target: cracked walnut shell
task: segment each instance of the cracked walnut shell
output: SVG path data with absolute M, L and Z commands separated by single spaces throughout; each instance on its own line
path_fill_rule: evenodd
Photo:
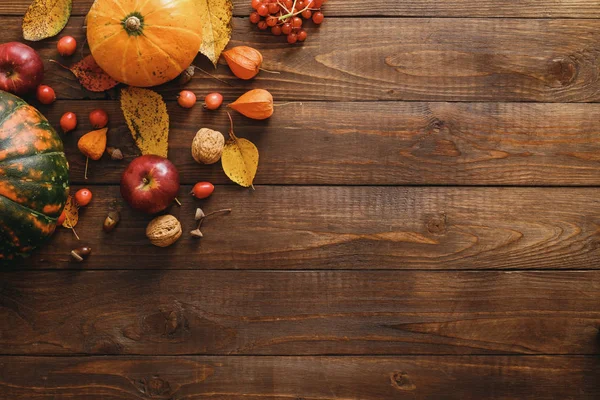
M 212 164 L 217 162 L 221 157 L 223 150 L 225 140 L 223 135 L 220 132 L 206 128 L 203 128 L 198 131 L 193 140 L 191 149 L 192 155 L 196 162 L 203 164 Z
M 182 228 L 180 223 L 177 218 L 171 215 L 163 215 L 151 220 L 146 229 L 146 235 L 154 246 L 165 247 L 169 246 L 178 240 L 182 234 Z

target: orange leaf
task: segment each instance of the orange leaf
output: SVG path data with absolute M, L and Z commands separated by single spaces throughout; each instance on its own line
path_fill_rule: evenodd
M 113 88 L 119 83 L 112 78 L 98 66 L 92 55 L 88 55 L 80 61 L 74 64 L 70 67 L 67 67 L 53 60 L 56 63 L 62 67 L 71 71 L 76 77 L 84 88 L 93 92 L 101 92 Z
M 62 225 L 64 227 L 69 229 L 73 228 L 77 225 L 78 221 L 78 207 L 73 197 L 74 196 L 69 195 L 66 203 L 64 208 L 64 212 L 66 216 L 65 220 Z

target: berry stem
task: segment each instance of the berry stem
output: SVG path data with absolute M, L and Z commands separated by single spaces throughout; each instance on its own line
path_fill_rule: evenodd
M 286 11 L 289 13 L 280 16 L 279 19 L 280 20 L 287 20 L 287 19 L 298 15 L 309 9 L 309 5 L 308 5 L 301 10 L 300 10 L 295 13 L 291 12 L 290 11 L 286 9 Z M 295 8 L 296 2 L 298 0 L 294 0 L 293 7 L 292 5 L 292 10 Z
M 269 73 L 276 74 L 280 74 L 280 72 L 278 71 L 273 71 L 262 68 L 259 68 L 259 70 Z
M 84 179 L 88 180 L 87 173 L 88 169 L 89 157 L 86 157 L 86 162 L 84 175 Z
M 228 82 L 213 75 L 199 67 L 192 65 L 194 68 L 200 70 L 200 71 L 214 79 L 215 79 L 230 86 L 234 86 L 232 84 Z
M 178 206 L 181 207 L 182 205 L 182 204 L 176 196 L 174 200 Z
M 67 216 L 65 212 L 65 218 L 73 233 L 77 240 L 80 240 L 80 238 L 76 232 L 74 228 L 69 219 L 68 214 Z

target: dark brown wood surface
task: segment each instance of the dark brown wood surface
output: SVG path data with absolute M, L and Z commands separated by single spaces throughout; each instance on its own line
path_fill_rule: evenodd
M 600 320 L 600 272 L 482 272 L 324 271 L 320 272 L 230 271 L 134 271 L 93 271 L 6 273 L 0 274 L 3 296 L 0 318 L 9 328 L 0 339 L 0 354 L 46 355 L 98 354 L 168 355 L 187 354 L 257 355 L 395 354 L 598 354 L 600 347 L 597 337 Z
M 501 400 L 516 399 L 546 400 L 584 398 L 594 399 L 600 396 L 597 381 L 597 373 L 600 363 L 596 357 L 508 356 L 479 356 L 457 357 L 406 356 L 402 357 L 122 357 L 116 358 L 96 357 L 74 358 L 34 357 L 0 357 L 0 386 L 11 400 L 37 399 L 48 400 L 77 398 L 121 400 L 156 399 L 207 399 L 214 400 L 255 398 L 272 400 L 293 399 L 327 400 L 332 399 L 360 399 L 369 400 L 392 399 L 444 399 L 451 398 L 477 400 L 484 398 Z
M 475 3 L 470 0 L 433 0 L 381 1 L 373 1 L 368 3 L 358 0 L 331 1 L 326 5 L 327 17 L 334 16 L 347 16 L 351 17 L 370 16 L 391 16 L 395 17 L 410 16 L 457 17 L 511 17 L 534 18 L 595 18 L 600 17 L 600 7 L 595 0 L 573 0 L 557 2 L 553 1 L 527 0 L 514 1 L 510 0 L 485 0 Z M 29 3 L 27 0 L 3 0 L 0 14 L 22 16 L 25 12 Z M 72 3 L 72 15 L 82 16 L 87 13 L 94 0 L 77 0 Z M 249 2 L 245 0 L 233 0 L 233 12 L 235 16 L 247 17 L 250 10 Z
M 201 73 L 187 87 L 197 91 L 218 90 L 228 99 L 233 100 L 246 89 L 254 87 L 267 87 L 277 101 L 373 101 L 377 100 L 444 101 L 491 101 L 591 102 L 600 100 L 600 85 L 597 56 L 599 50 L 600 20 L 596 19 L 420 18 L 344 18 L 330 18 L 319 28 L 309 27 L 310 39 L 302 47 L 301 51 L 295 51 L 281 38 L 259 31 L 244 18 L 235 18 L 231 46 L 244 44 L 256 47 L 262 51 L 265 61 L 262 67 L 280 74 L 261 73 L 255 80 L 242 82 L 234 77 L 225 65 L 220 65 L 213 75 L 230 82 L 230 86 Z M 111 94 L 93 94 L 82 89 L 69 71 L 47 62 L 47 83 L 54 86 L 60 99 L 103 98 Z M 3 17 L 6 26 L 3 31 L 4 40 L 19 40 L 22 36 L 19 17 Z M 57 58 L 56 38 L 32 44 L 46 60 Z M 83 17 L 73 17 L 64 32 L 84 41 Z M 168 99 L 175 99 L 182 87 L 168 83 L 157 90 Z M 212 64 L 200 55 L 197 64 L 212 71 Z
M 236 134 L 256 142 L 261 154 L 254 192 L 231 184 L 219 165 L 196 165 L 190 154 L 191 139 L 200 127 L 228 131 L 226 111 L 183 110 L 174 102 L 182 86 L 172 83 L 156 88 L 166 100 L 171 122 L 169 157 L 180 169 L 182 206 L 169 209 L 183 223 L 184 237 L 166 250 L 150 246 L 143 232 L 151 217 L 132 211 L 120 198 L 118 185 L 123 168 L 138 154 L 119 109 L 119 87 L 102 94 L 84 91 L 72 75 L 49 59 L 66 64 L 80 60 L 80 53 L 68 60 L 56 54 L 57 37 L 29 44 L 39 51 L 46 65 L 46 83 L 54 87 L 60 100 L 47 107 L 30 98 L 57 128 L 61 114 L 72 110 L 80 117 L 78 130 L 63 136 L 74 190 L 86 186 L 94 192 L 94 202 L 81 212 L 78 242 L 70 231 L 60 228 L 46 247 L 22 262 L 1 268 L 0 285 L 0 399 L 173 400 L 205 399 L 340 400 L 421 399 L 600 399 L 600 61 L 600 3 L 594 0 L 487 0 L 327 1 L 324 25 L 310 28 L 307 43 L 297 47 L 256 29 L 248 22 L 249 0 L 234 0 L 234 30 L 230 46 L 245 44 L 261 49 L 268 70 L 249 82 L 237 80 L 223 62 L 216 69 L 201 55 L 194 63 L 228 84 L 199 72 L 186 87 L 200 96 L 219 90 L 229 103 L 249 88 L 268 88 L 278 105 L 271 120 L 255 122 L 233 113 Z M 82 178 L 85 160 L 75 147 L 78 138 L 91 129 L 86 116 L 95 107 L 109 111 L 109 145 L 121 147 L 126 160 L 91 162 L 88 181 Z M 20 22 L 30 0 L 0 1 L 1 42 L 22 41 Z M 189 236 L 196 206 L 208 211 L 230 207 L 233 213 L 206 221 L 201 242 Z M 63 33 L 84 41 L 83 19 L 93 0 L 74 0 L 72 17 Z M 190 185 L 205 179 L 218 185 L 212 197 L 201 202 L 188 196 Z M 108 235 L 99 228 L 108 210 L 120 209 L 123 221 Z M 69 251 L 84 244 L 91 245 L 94 254 L 82 264 L 71 261 Z
M 405 269 L 449 270 L 482 269 L 598 269 L 600 265 L 600 189 L 594 188 L 494 188 L 291 186 L 257 186 L 255 192 L 229 185 L 217 187 L 210 199 L 203 201 L 195 200 L 188 194 L 190 187 L 185 185 L 180 192 L 183 206 L 169 209 L 182 221 L 184 237 L 167 249 L 150 246 L 144 234 L 145 227 L 152 217 L 131 211 L 120 199 L 119 186 L 94 186 L 94 205 L 81 211 L 81 221 L 77 227 L 83 242 L 78 242 L 69 230 L 62 228 L 47 245 L 17 268 L 120 269 Z M 203 224 L 204 237 L 200 242 L 187 233 L 195 228 L 194 211 L 199 205 L 207 212 L 230 207 L 232 214 L 214 217 Z M 95 247 L 94 255 L 83 264 L 71 262 L 68 250 L 82 243 Z M 100 230 L 108 209 L 122 209 L 122 221 L 114 232 L 107 234 Z

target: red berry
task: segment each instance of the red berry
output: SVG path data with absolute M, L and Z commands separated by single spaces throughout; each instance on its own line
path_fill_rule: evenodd
M 306 4 L 307 3 L 303 0 L 298 0 L 296 4 L 296 8 L 299 10 L 301 10 L 305 8 Z
M 287 39 L 288 43 L 293 44 L 297 42 L 297 35 L 294 33 L 290 33 L 287 37 Z
M 311 8 L 315 8 L 320 9 L 323 3 L 323 1 L 321 0 L 312 0 L 312 4 Z
M 195 197 L 199 199 L 204 199 L 208 197 L 212 194 L 214 190 L 214 185 L 209 182 L 197 182 L 192 189 L 191 194 Z
M 284 23 L 281 28 L 282 33 L 286 35 L 290 34 L 292 31 L 292 27 L 290 23 Z
M 99 109 L 97 109 L 90 112 L 89 117 L 90 124 L 91 124 L 93 128 L 98 129 L 104 128 L 108 123 L 108 115 L 105 110 Z
M 301 15 L 302 15 L 303 18 L 307 19 L 307 20 L 311 18 L 312 14 L 312 11 L 307 9 L 308 10 L 303 11 Z
M 282 30 L 281 27 L 276 25 L 277 26 L 272 27 L 271 29 L 271 33 L 276 36 L 280 36 L 282 34 Z
M 278 18 L 273 16 L 269 16 L 266 18 L 266 22 L 269 27 L 273 27 L 273 26 L 277 25 L 278 19 Z
M 261 4 L 257 9 L 257 13 L 261 16 L 266 16 L 269 14 L 268 7 L 267 5 L 263 4 Z
M 88 189 L 81 189 L 76 192 L 74 197 L 76 202 L 79 206 L 84 207 L 88 205 L 91 202 L 92 198 L 92 192 Z
M 63 36 L 57 43 L 57 50 L 61 56 L 70 56 L 74 54 L 76 50 L 77 46 L 76 40 L 71 36 Z
M 286 9 L 290 11 L 293 6 L 293 0 L 284 0 L 284 4 Z
M 66 219 L 66 214 L 64 210 L 63 210 L 58 218 L 56 223 L 58 227 L 59 226 L 62 225 Z
M 313 13 L 312 19 L 315 24 L 320 24 L 323 22 L 324 18 L 324 17 L 323 13 L 319 11 L 314 14 Z
M 262 1 L 260 0 L 252 0 L 251 3 L 251 7 L 256 10 L 262 3 Z
M 298 17 L 293 17 L 291 21 L 291 23 L 292 27 L 296 28 L 300 28 L 302 25 L 302 19 Z
M 77 118 L 75 113 L 71 112 L 66 112 L 61 116 L 60 120 L 60 124 L 61 128 L 65 134 L 66 133 L 69 132 L 75 129 L 77 124 Z
M 218 109 L 221 105 L 223 101 L 223 96 L 219 93 L 214 92 L 216 93 L 211 93 L 206 96 L 205 98 L 205 102 L 204 106 L 205 108 L 210 110 L 214 110 Z
M 275 14 L 279 12 L 280 10 L 280 6 L 276 3 L 270 3 L 268 6 L 268 10 L 270 14 Z
M 249 17 L 251 23 L 256 24 L 260 21 L 261 17 L 260 16 L 257 12 L 252 12 Z
M 196 102 L 196 96 L 192 91 L 186 90 L 184 90 L 179 93 L 177 100 L 179 105 L 184 108 L 190 108 L 194 106 Z
M 307 36 L 307 32 L 305 30 L 301 30 L 297 33 L 297 37 L 298 41 L 302 42 L 306 40 Z
M 45 85 L 41 85 L 37 87 L 36 96 L 39 102 L 47 105 L 52 103 L 56 100 L 56 96 L 54 90 L 49 86 Z
M 266 30 L 268 27 L 267 23 L 263 20 L 261 21 L 259 21 L 259 23 L 257 25 L 260 30 Z

